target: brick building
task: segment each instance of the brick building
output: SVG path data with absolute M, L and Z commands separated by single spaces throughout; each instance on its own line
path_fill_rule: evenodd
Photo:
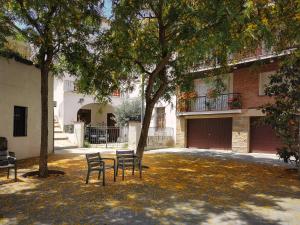
M 200 72 L 195 73 L 194 88 L 196 93 L 196 97 L 177 101 L 177 114 L 176 145 L 179 147 L 185 147 L 205 149 L 222 149 L 245 153 L 250 152 L 258 152 L 275 153 L 277 148 L 281 145 L 280 139 L 276 136 L 274 131 L 269 127 L 265 125 L 259 125 L 257 121 L 260 117 L 264 116 L 259 107 L 264 104 L 273 101 L 271 97 L 265 96 L 264 91 L 266 86 L 269 82 L 270 75 L 276 72 L 281 58 L 285 54 L 279 55 L 273 55 L 269 54 L 252 57 L 231 65 L 229 73 L 223 75 L 223 81 L 226 87 L 226 91 L 221 95 L 210 97 L 210 86 L 205 79 L 196 77 L 203 77 L 203 73 L 210 69 L 205 69 Z

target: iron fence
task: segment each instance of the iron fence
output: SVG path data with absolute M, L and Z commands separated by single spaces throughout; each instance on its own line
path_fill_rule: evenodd
M 89 142 L 92 146 L 99 147 L 123 147 L 127 145 L 128 139 L 128 127 L 118 127 L 98 126 L 86 126 L 85 129 L 85 141 Z
M 219 111 L 235 109 L 240 109 L 242 108 L 241 95 L 238 93 L 231 93 L 227 94 L 221 94 L 214 98 L 206 96 L 200 96 L 195 98 L 187 99 L 182 99 L 178 100 L 177 105 L 177 111 L 180 112 L 193 112 L 214 111 Z

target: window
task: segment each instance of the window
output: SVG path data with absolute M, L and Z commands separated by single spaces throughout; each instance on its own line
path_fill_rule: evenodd
M 112 94 L 112 96 L 116 97 L 120 97 L 120 90 L 116 89 L 118 90 L 115 90 Z
M 157 107 L 156 110 L 157 117 L 156 118 L 156 127 L 159 128 L 165 128 L 165 107 Z
M 27 136 L 27 107 L 14 106 L 14 125 L 13 136 L 16 137 Z
M 264 96 L 265 94 L 266 86 L 269 84 L 270 80 L 270 76 L 275 73 L 273 70 L 272 72 L 268 72 L 262 73 L 259 75 L 259 94 L 260 96 Z

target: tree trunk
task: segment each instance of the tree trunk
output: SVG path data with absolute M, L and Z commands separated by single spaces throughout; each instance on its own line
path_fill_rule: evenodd
M 42 66 L 41 71 L 41 141 L 40 150 L 39 171 L 39 176 L 44 178 L 48 176 L 48 163 L 47 165 L 48 157 L 48 78 L 49 70 L 46 66 Z
M 141 132 L 137 148 L 137 154 L 141 159 L 143 156 L 144 150 L 146 145 L 148 134 L 148 132 L 152 115 L 152 114 L 154 107 L 154 103 L 147 101 L 146 102 L 145 115 L 144 115 Z

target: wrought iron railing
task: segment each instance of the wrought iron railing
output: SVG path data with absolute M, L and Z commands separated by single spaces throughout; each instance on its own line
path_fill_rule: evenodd
M 86 126 L 85 129 L 85 140 L 91 144 L 95 144 L 100 145 L 98 144 L 103 144 L 107 147 L 108 144 L 113 144 L 113 146 L 117 146 L 117 144 L 123 144 L 127 142 L 128 142 L 128 127 L 118 127 L 98 126 Z
M 221 94 L 216 97 L 201 96 L 193 98 L 187 99 L 179 99 L 177 102 L 177 112 L 195 112 L 216 111 L 221 111 L 237 109 L 241 109 L 242 107 L 241 95 L 238 93 L 229 93 L 227 94 Z

